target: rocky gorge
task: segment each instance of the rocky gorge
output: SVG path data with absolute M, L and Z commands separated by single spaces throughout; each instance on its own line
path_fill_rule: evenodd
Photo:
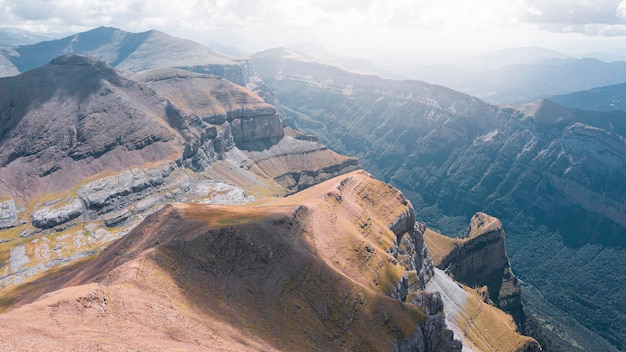
M 8 289 L 0 302 L 21 307 L 0 316 L 0 329 L 5 346 L 19 346 L 27 351 L 44 342 L 53 351 L 70 346 L 89 348 L 90 336 L 101 336 L 107 329 L 100 328 L 104 323 L 125 339 L 100 339 L 104 347 L 143 346 L 151 350 L 156 347 L 142 336 L 150 336 L 169 348 L 214 348 L 216 343 L 235 350 L 243 343 L 256 349 L 278 350 L 299 349 L 426 351 L 497 350 L 540 351 L 536 341 L 518 334 L 510 316 L 481 301 L 473 289 L 453 283 L 444 294 L 433 286 L 433 281 L 454 283 L 451 279 L 435 270 L 423 237 L 424 227 L 415 223 L 415 214 L 411 205 L 396 189 L 379 181 L 362 171 L 356 171 L 329 180 L 284 198 L 269 198 L 238 206 L 187 204 L 168 205 L 149 216 L 128 234 L 114 242 L 96 258 L 44 277 L 18 291 Z M 459 313 L 490 321 L 490 325 L 479 327 L 497 329 L 498 335 L 478 337 L 449 329 L 450 325 L 457 327 L 463 323 L 452 319 L 444 306 L 443 295 L 448 299 L 453 295 L 461 295 L 465 300 L 450 303 Z M 144 299 L 151 299 L 150 307 L 159 306 L 167 326 L 160 325 L 147 310 L 136 311 L 142 322 L 142 334 L 128 335 L 137 320 L 128 318 L 130 305 L 145 306 Z M 44 329 L 45 334 L 19 342 L 7 334 L 9 321 L 13 327 Z M 76 321 L 78 313 L 86 327 L 85 334 L 71 335 L 59 334 L 63 326 Z M 248 326 L 245 335 L 232 335 L 238 326 Z M 167 338 L 167 331 L 178 330 L 176 339 Z M 72 301 L 85 302 L 73 309 Z M 181 329 L 192 321 L 195 328 Z M 59 324 L 44 324 L 52 318 Z

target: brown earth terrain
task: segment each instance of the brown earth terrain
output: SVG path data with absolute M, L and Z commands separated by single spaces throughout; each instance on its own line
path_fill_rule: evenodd
M 129 234 L 115 242 L 94 259 L 62 269 L 29 283 L 8 287 L 1 291 L 0 307 L 8 312 L 0 316 L 0 338 L 6 350 L 106 350 L 317 351 L 321 350 L 352 351 L 458 350 L 461 345 L 452 341 L 452 332 L 437 324 L 443 320 L 440 304 L 414 305 L 390 295 L 407 275 L 426 275 L 430 258 L 420 259 L 415 253 L 424 249 L 406 245 L 410 234 L 416 235 L 412 206 L 395 188 L 376 180 L 364 171 L 357 171 L 330 180 L 285 198 L 264 199 L 240 206 L 173 204 L 151 215 Z M 511 322 L 501 326 L 503 313 L 496 308 L 479 308 L 480 318 L 498 324 L 499 337 L 508 341 L 506 346 L 527 347 L 530 340 L 517 334 Z M 484 302 L 473 299 L 461 303 L 472 314 Z M 409 288 L 409 297 L 430 300 L 440 296 L 426 296 Z M 491 339 L 487 346 L 498 347 Z
M 21 306 L 0 316 L 0 338 L 7 350 L 98 350 L 194 350 L 391 350 L 394 339 L 409 338 L 427 317 L 418 308 L 386 296 L 406 269 L 385 251 L 394 245 L 397 235 L 388 228 L 401 215 L 410 211 L 410 205 L 398 191 L 362 172 L 356 172 L 327 182 L 287 198 L 266 200 L 238 207 L 207 205 L 170 205 L 149 217 L 128 235 L 113 244 L 94 260 L 10 291 L 20 292 L 10 303 L 3 294 L 2 305 Z M 367 214 L 370 226 L 362 230 L 358 221 Z M 31 304 L 31 297 L 48 292 Z

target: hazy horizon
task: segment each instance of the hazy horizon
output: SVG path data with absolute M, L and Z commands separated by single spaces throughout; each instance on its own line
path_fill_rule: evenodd
M 281 46 L 292 46 L 299 43 L 320 43 L 329 51 L 340 56 L 369 59 L 416 56 L 441 52 L 457 55 L 469 55 L 509 48 L 536 46 L 552 49 L 573 56 L 583 56 L 592 53 L 607 53 L 626 58 L 626 4 L 626 0 L 601 1 L 583 0 L 574 1 L 554 0 L 520 0 L 505 2 L 482 0 L 470 3 L 459 0 L 441 1 L 378 0 L 346 1 L 341 2 L 325 0 L 287 1 L 217 0 L 210 2 L 190 1 L 134 1 L 124 4 L 108 0 L 82 1 L 78 0 L 52 1 L 35 0 L 15 1 L 0 0 L 0 12 L 3 18 L 2 28 L 14 28 L 47 35 L 56 38 L 102 26 L 116 27 L 131 32 L 139 32 L 155 29 L 209 46 L 213 42 L 238 48 L 245 54 Z

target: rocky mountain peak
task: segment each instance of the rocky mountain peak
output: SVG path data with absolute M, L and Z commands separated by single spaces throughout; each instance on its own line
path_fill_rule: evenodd
M 0 287 L 28 280 L 51 268 L 92 255 L 116 239 L 126 234 L 147 216 L 171 202 L 188 202 L 234 204 L 249 202 L 256 197 L 288 194 L 358 168 L 358 160 L 338 155 L 317 141 L 286 133 L 276 109 L 262 100 L 258 95 L 223 78 L 174 69 L 163 69 L 139 75 L 123 74 L 102 61 L 69 53 L 46 65 L 15 77 L 0 78 L 0 255 L 13 265 L 0 266 Z
M 500 220 L 487 214 L 480 212 L 478 212 L 471 218 L 469 226 L 467 231 L 461 238 L 465 239 L 474 238 L 491 232 L 502 231 L 502 224 Z
M 530 118 L 540 124 L 549 125 L 565 120 L 570 120 L 575 118 L 570 110 L 548 99 L 540 99 L 540 100 L 517 107 L 519 111 L 523 112 L 526 118 Z
M 54 59 L 49 63 L 52 65 L 64 65 L 85 66 L 95 66 L 99 61 L 95 58 L 78 54 L 73 53 L 69 53 L 60 56 Z

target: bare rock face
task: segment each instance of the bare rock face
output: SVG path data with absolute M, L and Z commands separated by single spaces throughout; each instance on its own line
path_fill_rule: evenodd
M 521 303 L 521 290 L 519 281 L 512 272 L 505 247 L 505 237 L 500 220 L 483 213 L 476 213 L 472 218 L 468 229 L 465 235 L 458 239 L 445 239 L 438 236 L 443 236 L 430 232 L 426 237 L 426 243 L 431 248 L 436 248 L 440 249 L 434 256 L 435 265 L 440 269 L 444 270 L 458 281 L 473 287 L 481 287 L 486 286 L 489 300 L 498 307 L 512 315 L 520 327 L 524 324 L 525 319 Z
M 268 138 L 282 138 L 284 134 L 282 123 L 274 110 L 273 113 L 255 115 L 234 119 L 231 123 L 232 132 L 236 144 L 241 145 L 247 142 L 252 142 Z
M 132 193 L 136 193 L 150 187 L 157 187 L 164 183 L 166 178 L 171 172 L 175 168 L 174 164 L 170 162 L 159 168 L 154 168 L 142 170 L 138 169 L 130 169 L 115 176 L 105 177 L 97 180 L 80 187 L 77 192 L 81 199 L 84 200 L 88 208 L 97 209 L 105 206 L 115 199 Z
M 19 217 L 20 210 L 13 199 L 9 199 L 4 201 L 0 202 L 0 230 L 3 229 L 13 227 L 19 225 L 19 220 L 18 215 Z
M 74 219 L 83 214 L 84 210 L 84 205 L 81 199 L 73 197 L 60 199 L 50 203 L 44 203 L 37 205 L 31 216 L 31 221 L 34 226 L 41 229 L 45 229 L 53 227 Z

